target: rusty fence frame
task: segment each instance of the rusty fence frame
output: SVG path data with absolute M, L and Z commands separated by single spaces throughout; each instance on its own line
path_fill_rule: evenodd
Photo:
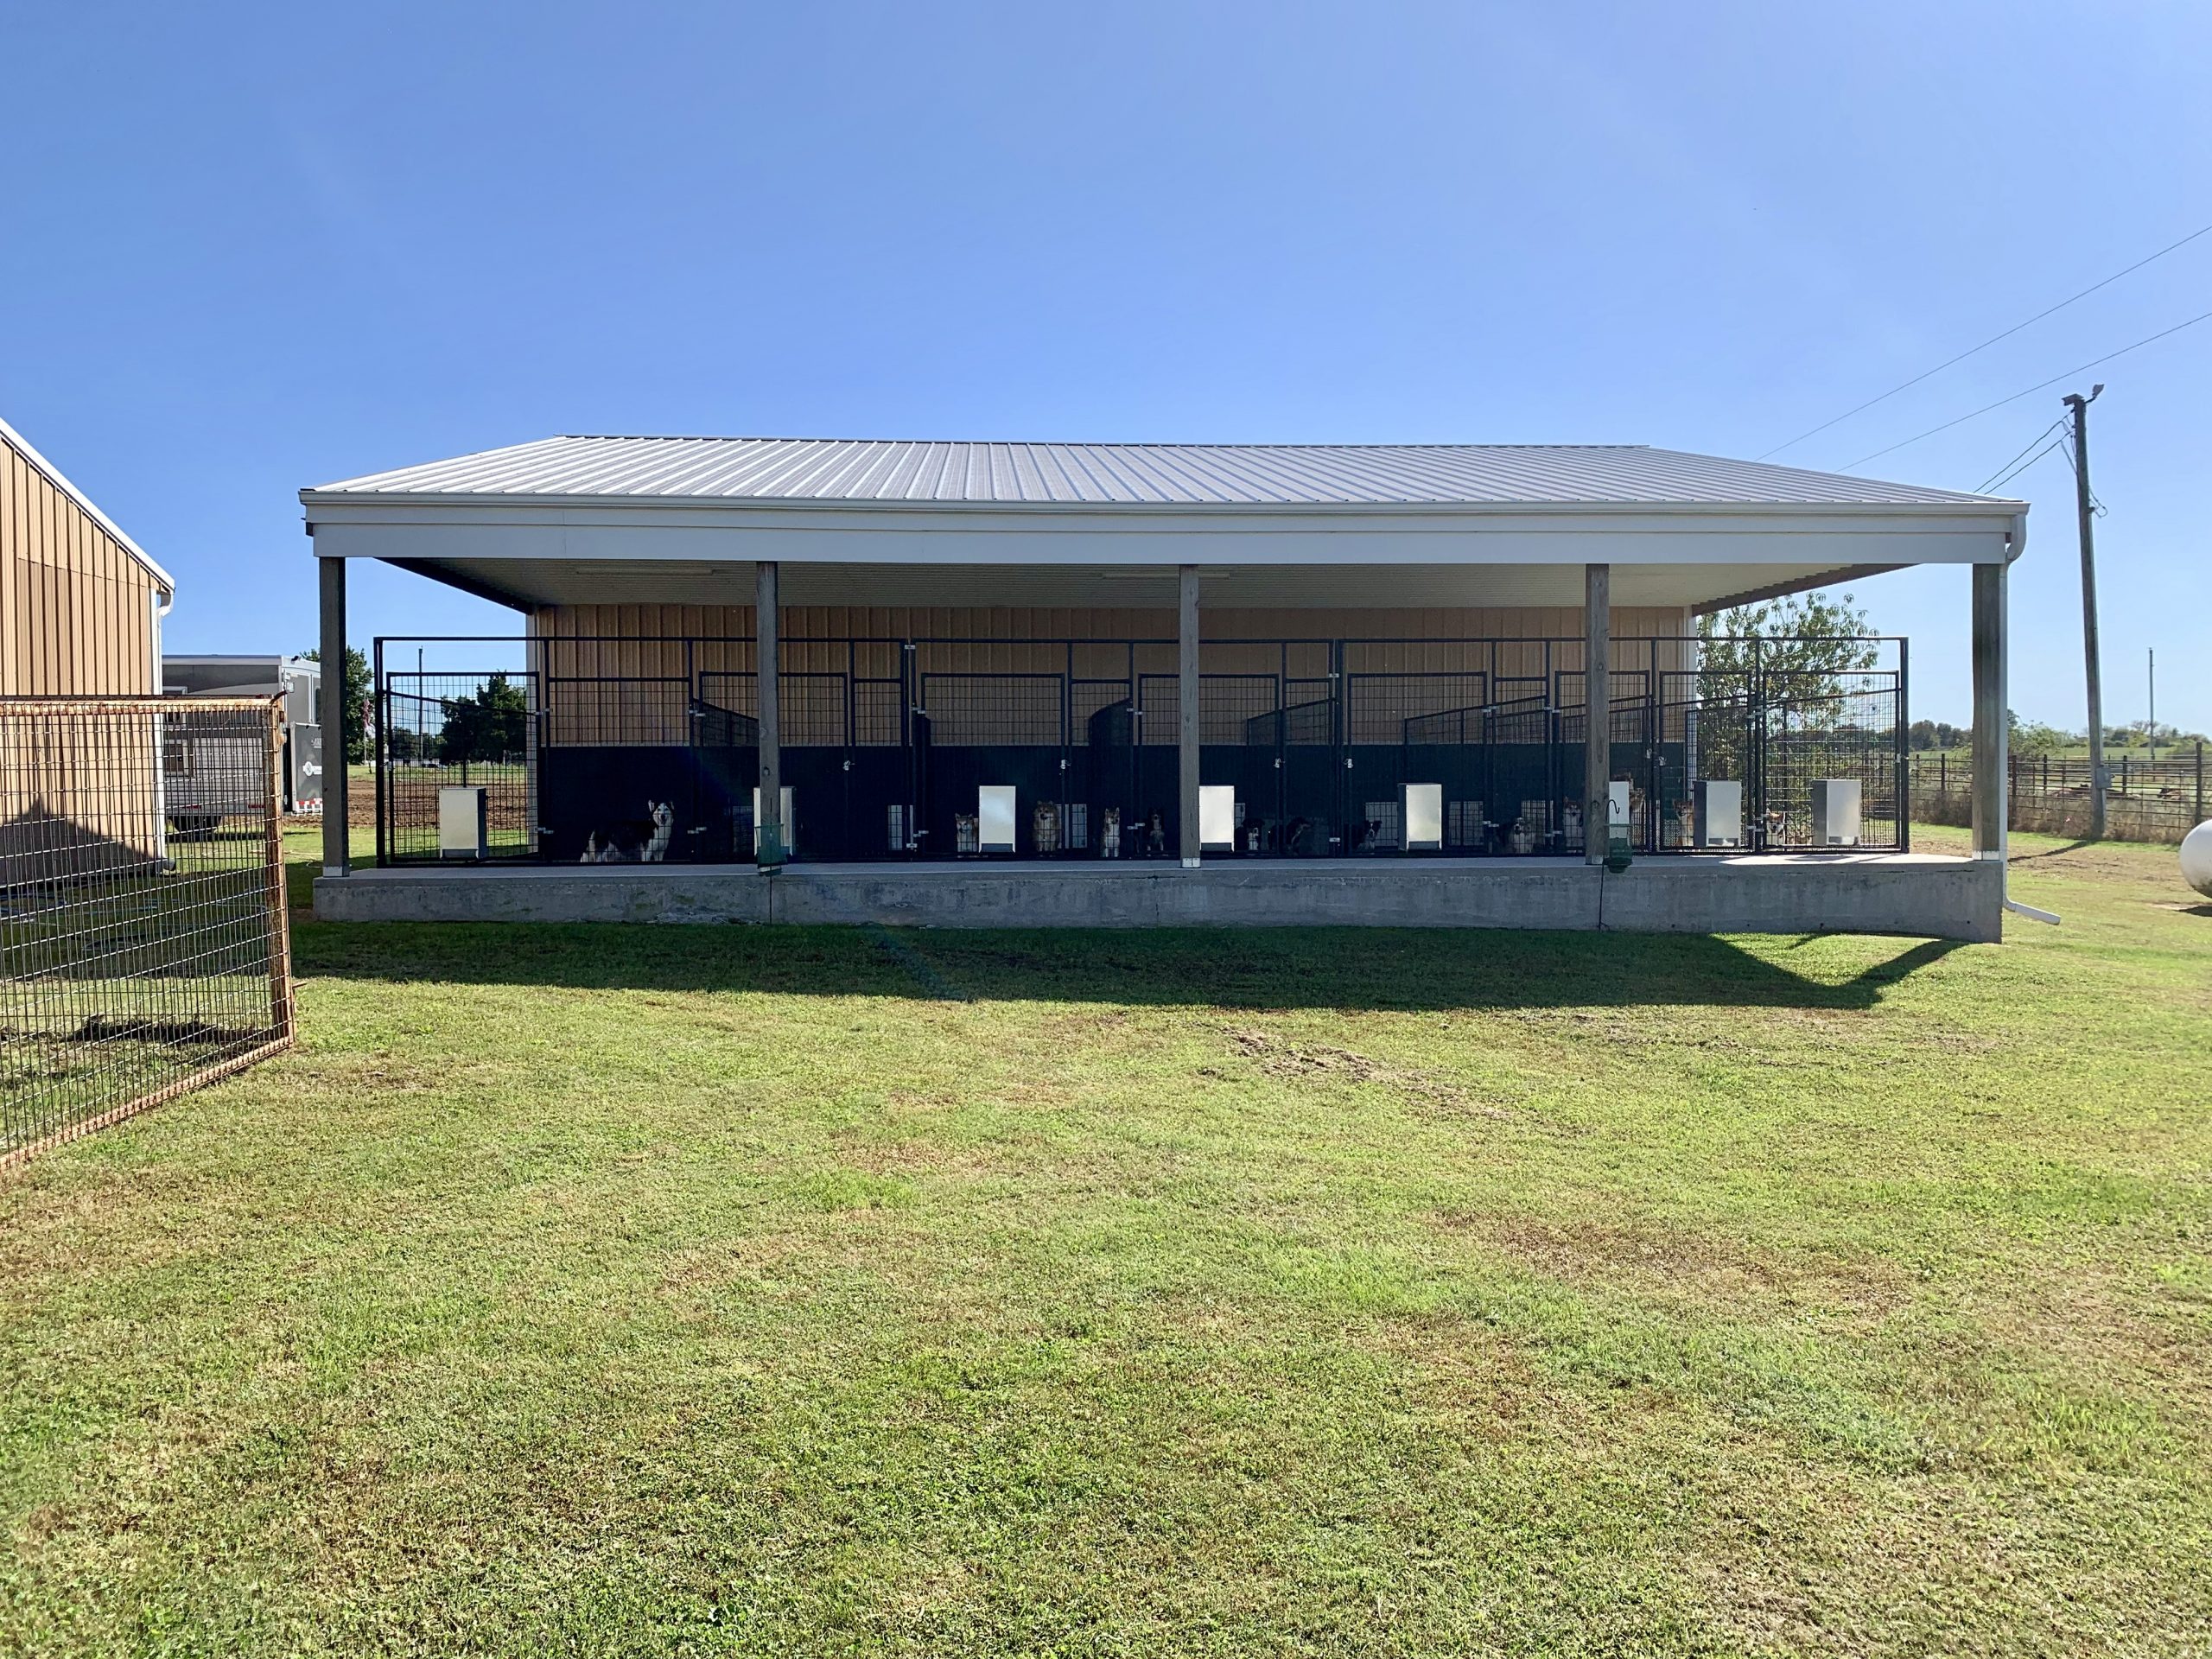
M 125 880 L 190 880 L 168 854 L 188 833 L 179 830 L 172 785 L 171 722 L 183 726 L 180 742 L 194 741 L 193 728 L 236 716 L 239 729 L 215 734 L 235 747 L 259 730 L 258 778 L 251 801 L 234 794 L 222 821 L 244 823 L 260 851 L 213 874 L 240 878 L 227 896 L 243 900 L 258 891 L 257 916 L 265 919 L 266 960 L 267 1012 L 257 1041 L 129 1094 L 12 1146 L 0 1145 L 0 1174 L 14 1172 L 38 1154 L 108 1128 L 288 1050 L 296 1040 L 296 1014 L 283 839 L 283 753 L 285 736 L 281 698 L 233 696 L 48 696 L 0 697 L 0 817 L 32 837 L 48 823 L 69 823 L 66 817 L 37 818 L 20 803 L 22 722 L 52 721 L 55 730 L 99 719 L 144 721 L 149 758 L 144 765 L 158 855 L 127 868 L 68 869 L 53 848 L 36 846 L 14 858 L 47 856 L 53 873 L 25 874 L 0 855 L 0 899 L 7 900 L 0 931 L 0 992 L 12 992 L 115 955 L 112 941 L 93 928 L 79 934 L 27 935 L 20 924 L 73 905 L 90 905 Z M 149 976 L 136 970 L 92 979 L 95 986 L 143 982 Z M 164 942 L 204 947 L 205 921 L 199 934 L 180 930 Z M 156 982 L 193 958 L 154 963 Z M 0 1051 L 30 1034 L 0 1027 Z M 181 1039 L 156 1033 L 149 1041 L 175 1048 Z M 33 1000 L 29 993 L 7 1003 L 11 1012 Z M 55 773 L 48 749 L 44 784 Z M 32 794 L 25 801 L 52 805 Z

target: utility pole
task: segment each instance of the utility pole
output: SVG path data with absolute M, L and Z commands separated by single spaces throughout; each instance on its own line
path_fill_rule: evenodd
M 2158 728 L 2156 719 L 2155 685 L 2155 648 L 2148 648 L 2148 661 L 2149 718 L 2147 737 L 2150 747 L 2150 760 L 2154 765 L 2157 758 L 2157 745 Z
M 2091 772 L 2090 839 L 2101 841 L 2107 834 L 2106 780 L 2099 640 L 2086 410 L 2105 389 L 2100 382 L 2087 397 L 2069 393 L 2062 401 L 2072 410 L 2074 459 L 2076 479 L 2077 515 L 2082 581 L 2086 678 Z

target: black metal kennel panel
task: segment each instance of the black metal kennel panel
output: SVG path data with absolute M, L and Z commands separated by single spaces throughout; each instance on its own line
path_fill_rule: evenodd
M 1345 781 L 1353 810 L 1349 850 L 1360 854 L 1406 850 L 1406 827 L 1402 821 L 1403 789 L 1407 785 L 1437 785 L 1441 790 L 1445 817 L 1442 851 L 1473 853 L 1487 850 L 1489 829 L 1495 822 L 1484 720 L 1490 677 L 1478 671 L 1357 672 L 1345 675 Z
M 891 677 L 863 678 L 845 669 L 817 668 L 779 673 L 779 772 L 792 809 L 785 824 L 787 857 L 798 861 L 860 861 L 904 854 L 908 836 L 905 811 L 894 816 L 887 808 L 912 800 L 912 767 L 903 741 L 901 681 Z M 697 674 L 697 700 L 703 715 L 696 728 L 696 798 L 689 855 L 702 861 L 745 861 L 753 858 L 759 766 L 758 677 L 751 671 L 710 670 Z M 726 745 L 709 741 L 725 726 L 734 741 Z
M 781 760 L 793 858 L 824 861 L 1000 855 L 1173 859 L 1179 855 L 1180 687 L 1176 643 L 1161 639 L 785 639 L 780 676 Z M 1568 855 L 1583 850 L 1584 684 L 1579 639 L 1207 639 L 1200 645 L 1197 716 L 1201 786 L 1231 791 L 1234 824 L 1214 855 L 1328 856 L 1404 850 L 1404 788 L 1433 784 L 1441 791 L 1443 852 Z M 753 642 L 730 639 L 561 639 L 523 641 L 531 671 L 383 671 L 379 641 L 375 754 L 379 855 L 397 864 L 454 857 L 440 834 L 442 790 L 481 790 L 486 832 L 462 856 L 573 861 L 587 855 L 748 863 L 753 858 L 760 726 Z M 1742 782 L 1745 843 L 1752 848 L 1904 847 L 1904 652 L 1895 672 L 1821 666 L 1874 658 L 1869 641 L 1797 642 L 1779 659 L 1754 641 L 1708 655 L 1694 641 L 1617 640 L 1607 776 L 1629 781 L 1637 851 L 1690 851 L 1700 781 Z M 1014 814 L 985 836 L 983 798 L 1010 789 Z M 1860 808 L 1855 840 L 1829 810 L 1857 785 Z
M 1900 675 L 1885 671 L 1796 676 L 1796 684 L 1770 675 L 1763 708 L 1760 810 L 1763 846 L 1769 849 L 1900 850 L 1906 845 L 1908 807 L 1904 790 L 1904 720 Z M 1858 786 L 1858 817 L 1834 810 L 1825 823 L 1819 810 L 1823 795 L 1833 800 L 1840 785 Z
M 548 676 L 539 772 L 540 852 L 550 861 L 652 857 L 668 862 L 742 862 L 753 860 L 759 762 L 758 681 L 750 671 L 707 670 L 681 676 Z M 793 806 L 786 828 L 792 858 L 830 861 L 880 858 L 906 849 L 910 808 L 893 815 L 887 807 L 913 799 L 912 770 L 905 739 L 903 683 L 896 676 L 864 677 L 838 670 L 802 670 L 780 675 L 782 777 Z M 672 818 L 668 834 L 657 837 L 656 811 L 664 806 Z
M 1054 856 L 1086 852 L 1090 844 L 1087 804 L 1072 774 L 1068 677 L 1053 672 L 924 671 L 917 675 L 912 725 L 919 780 L 920 849 L 926 856 L 982 856 L 987 850 L 1015 855 Z M 1015 792 L 1010 841 L 997 837 L 985 820 L 983 791 L 1009 789 Z
M 1656 789 L 1660 803 L 1659 850 L 1695 851 L 1697 790 L 1703 782 L 1736 783 L 1740 786 L 1741 823 L 1733 851 L 1757 845 L 1764 787 L 1762 721 L 1751 674 L 1681 671 L 1662 674 L 1653 715 L 1658 754 Z
M 1131 838 L 1141 821 L 1138 769 L 1138 713 L 1132 680 L 1125 675 L 1118 677 L 1095 677 L 1070 679 L 1069 689 L 1072 782 L 1085 806 L 1087 848 L 1078 849 L 1100 857 L 1118 858 L 1129 855 Z
M 541 758 L 545 734 L 537 676 L 518 671 L 403 671 L 385 674 L 375 697 L 375 817 L 379 863 L 433 862 L 456 857 L 503 861 L 534 858 L 541 855 Z M 481 835 L 467 851 L 441 837 L 442 791 L 451 789 L 481 791 Z
M 1570 786 L 1563 736 L 1564 715 L 1536 683 L 1533 691 L 1527 681 L 1501 683 L 1499 690 L 1517 692 L 1484 708 L 1480 728 L 1484 753 L 1485 823 L 1468 826 L 1462 834 L 1479 834 L 1489 851 L 1500 854 L 1556 855 L 1580 850 L 1579 823 L 1572 843 L 1568 836 L 1570 817 L 1564 809 L 1580 786 L 1581 766 L 1578 758 Z
M 1283 677 L 1280 707 L 1267 723 L 1276 738 L 1281 773 L 1282 855 L 1296 857 L 1325 856 L 1343 851 L 1345 789 L 1342 734 L 1342 709 L 1336 691 L 1341 679 L 1332 671 L 1319 674 Z
M 1208 850 L 1249 855 L 1284 856 L 1287 839 L 1280 734 L 1282 683 L 1279 673 L 1202 673 L 1198 683 L 1201 786 L 1228 787 L 1232 791 L 1231 835 L 1226 847 L 1217 844 Z
M 1199 785 L 1232 791 L 1229 841 L 1210 844 L 1211 854 L 1279 857 L 1326 856 L 1344 850 L 1345 790 L 1339 677 L 1327 668 L 1335 649 L 1323 642 L 1224 641 L 1214 649 L 1220 661 L 1299 663 L 1322 671 L 1298 676 L 1278 669 L 1202 671 L 1198 676 Z M 1180 849 L 1180 676 L 1163 671 L 1139 675 L 1135 700 L 1137 811 L 1127 856 L 1177 856 Z

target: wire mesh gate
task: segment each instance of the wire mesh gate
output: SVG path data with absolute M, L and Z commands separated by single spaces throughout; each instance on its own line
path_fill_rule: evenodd
M 0 1164 L 105 1125 L 288 1046 L 294 1031 L 280 827 L 281 715 L 274 702 L 257 699 L 118 697 L 0 700 Z
M 1173 640 L 785 640 L 780 755 L 791 856 L 817 861 L 957 857 L 1141 858 L 1179 854 L 1180 685 Z M 1405 850 L 1404 787 L 1433 785 L 1443 796 L 1442 853 L 1464 855 L 1560 855 L 1582 851 L 1586 721 L 1578 641 L 1207 641 L 1198 680 L 1201 785 L 1231 791 L 1234 837 L 1209 853 L 1281 857 L 1375 855 Z M 379 855 L 394 863 L 440 858 L 436 799 L 455 785 L 484 791 L 486 829 L 476 857 L 745 861 L 753 856 L 759 756 L 759 689 L 750 639 L 536 640 L 528 671 L 381 675 L 378 742 Z M 1809 848 L 1815 785 L 1856 782 L 1865 804 L 1857 847 L 1903 848 L 1904 671 L 1815 674 L 1698 667 L 1694 641 L 1632 640 L 1643 660 L 1612 670 L 1608 780 L 1627 785 L 1630 844 L 1643 853 L 1694 851 L 1697 785 L 1711 778 L 1740 784 L 1745 823 L 1734 850 Z M 988 804 L 1013 813 L 986 828 Z

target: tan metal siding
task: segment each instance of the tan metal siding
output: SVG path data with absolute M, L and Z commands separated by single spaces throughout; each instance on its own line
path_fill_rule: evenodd
M 1210 648 L 1244 640 L 1340 639 L 1389 642 L 1361 645 L 1357 668 L 1380 672 L 1446 671 L 1487 666 L 1491 641 L 1553 641 L 1552 666 L 1580 671 L 1584 616 L 1577 607 L 1444 607 L 1329 611 L 1224 607 L 1205 610 L 1201 626 Z M 1173 639 L 1177 624 L 1172 609 L 1105 608 L 786 607 L 783 639 L 786 671 L 842 666 L 847 639 L 987 640 L 963 656 L 974 671 L 1050 671 L 1065 659 L 1055 652 L 1022 647 L 1023 641 Z M 546 607 L 535 613 L 532 630 L 541 638 L 594 641 L 557 652 L 558 672 L 624 676 L 682 675 L 689 639 L 696 668 L 750 671 L 753 607 L 738 606 L 607 604 Z M 1684 613 L 1674 607 L 1619 607 L 1612 614 L 1617 639 L 1668 641 L 1631 656 L 1637 667 L 1655 658 L 1662 669 L 1687 667 L 1689 650 L 1674 642 L 1688 631 Z M 1541 675 L 1546 657 L 1541 644 L 1498 647 L 1499 673 Z M 862 672 L 896 672 L 894 666 L 863 667 Z
M 158 693 L 152 660 L 152 609 L 159 587 L 151 572 L 77 502 L 8 443 L 0 440 L 0 696 L 54 696 Z
M 1286 674 L 1297 680 L 1322 681 L 1333 669 L 1328 641 L 1344 639 L 1344 669 L 1353 675 L 1489 675 L 1492 695 L 1579 697 L 1572 678 L 1563 684 L 1547 676 L 1579 676 L 1584 664 L 1583 615 L 1579 607 L 1320 610 L 1219 608 L 1203 613 L 1202 672 Z M 749 677 L 754 669 L 753 607 L 647 604 L 548 607 L 532 616 L 531 660 L 544 677 L 549 742 L 680 743 L 686 741 L 688 700 L 694 693 L 742 713 L 756 712 L 749 680 L 714 687 L 700 677 L 720 671 Z M 1175 674 L 1174 614 L 1166 609 L 785 607 L 781 645 L 785 675 L 853 670 L 859 677 L 897 680 L 902 640 L 921 641 L 915 665 L 925 673 L 1039 673 L 1116 681 L 1128 673 L 1167 677 Z M 1614 611 L 1616 695 L 1630 695 L 1630 676 L 1691 667 L 1695 649 L 1681 637 L 1687 620 L 1680 608 L 1621 607 Z M 1438 710 L 1464 703 L 1468 685 L 1463 681 L 1408 690 L 1407 696 L 1441 698 Z

